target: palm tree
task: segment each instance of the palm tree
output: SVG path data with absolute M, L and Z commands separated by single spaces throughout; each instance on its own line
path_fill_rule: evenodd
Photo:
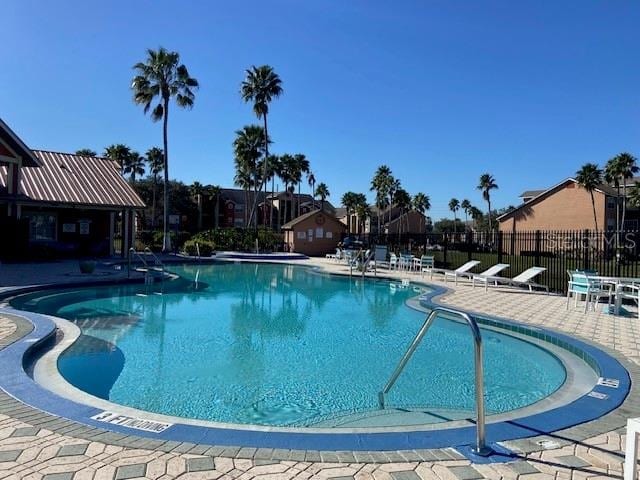
M 289 154 L 284 154 L 280 156 L 280 170 L 279 175 L 284 184 L 284 190 L 285 196 L 283 214 L 284 214 L 282 223 L 286 223 L 293 218 L 293 211 L 292 213 L 293 206 L 292 202 L 289 201 L 290 185 L 295 184 L 297 176 L 297 164 L 293 155 Z
M 594 163 L 587 163 L 580 168 L 576 173 L 576 180 L 580 186 L 586 190 L 590 194 L 594 219 L 595 230 L 598 231 L 598 226 L 594 195 L 594 191 L 602 184 L 603 176 L 602 170 Z
M 296 177 L 298 189 L 297 206 L 297 216 L 300 216 L 301 211 L 300 207 L 301 201 L 300 203 L 301 190 L 302 176 L 309 173 L 310 166 L 309 162 L 304 154 L 295 154 L 294 157 L 296 168 Z
M 454 223 L 453 225 L 454 229 L 454 234 L 457 233 L 457 211 L 458 211 L 460 207 L 460 203 L 459 202 L 456 198 L 452 198 L 449 202 L 448 205 L 449 209 L 453 212 L 454 216 Z
M 460 204 L 460 206 L 463 210 L 465 214 L 465 230 L 466 230 L 468 222 L 468 217 L 470 210 L 472 206 L 469 200 L 464 198 Z
M 341 202 L 344 207 L 345 207 L 347 216 L 347 233 L 351 234 L 351 216 L 354 211 L 356 207 L 358 202 L 358 198 L 356 192 L 349 191 L 342 195 Z
M 321 201 L 321 206 L 320 208 L 322 212 L 324 209 L 324 204 L 326 200 L 330 195 L 330 194 L 329 190 L 326 184 L 321 182 L 322 183 L 319 183 L 315 190 L 315 196 L 319 197 Z
M 233 143 L 233 147 L 236 167 L 236 172 L 241 172 L 240 177 L 248 176 L 248 179 L 241 180 L 240 184 L 245 190 L 245 198 L 248 199 L 248 190 L 252 188 L 254 191 L 254 201 L 257 196 L 257 192 L 262 180 L 262 176 L 259 170 L 259 160 L 264 151 L 264 131 L 262 127 L 258 125 L 247 125 L 240 130 L 236 131 L 236 137 Z M 251 209 L 246 221 L 247 226 L 253 222 L 257 228 L 257 213 L 254 220 L 255 209 Z M 249 202 L 245 202 L 245 218 Z
M 371 215 L 371 211 L 366 199 L 366 195 L 359 193 L 361 194 L 356 194 L 354 211 L 357 215 L 359 227 L 359 232 L 364 233 L 366 221 Z
M 168 251 L 172 248 L 169 233 L 169 177 L 168 124 L 170 99 L 174 98 L 177 105 L 182 108 L 192 108 L 195 97 L 194 90 L 198 88 L 198 81 L 190 76 L 187 67 L 180 63 L 180 55 L 176 52 L 170 52 L 161 47 L 156 51 L 148 48 L 146 62 L 140 62 L 134 65 L 136 75 L 132 81 L 133 98 L 135 103 L 142 106 L 145 114 L 151 111 L 151 119 L 155 122 L 163 119 L 163 153 L 164 163 L 163 168 L 164 176 L 163 195 L 164 199 L 163 234 L 163 251 Z M 157 99 L 158 103 L 152 108 L 152 103 Z
M 370 190 L 376 192 L 376 206 L 379 210 L 378 215 L 378 232 L 380 232 L 381 228 L 380 222 L 382 209 L 386 208 L 386 206 L 390 206 L 393 196 L 390 190 L 391 190 L 394 179 L 390 168 L 385 165 L 380 165 L 377 169 L 371 182 Z M 391 212 L 389 212 L 389 222 L 390 218 Z M 390 201 L 386 201 L 388 197 Z
M 483 214 L 481 210 L 477 207 L 475 206 L 471 206 L 470 211 L 470 215 L 472 218 L 474 223 L 474 227 L 477 227 L 477 221 L 482 218 Z
M 429 196 L 428 196 L 421 192 L 420 192 L 413 196 L 412 205 L 412 209 L 417 212 L 424 216 L 425 216 L 427 211 L 431 208 L 430 200 Z
M 311 190 L 312 202 L 312 210 L 315 210 L 315 184 L 316 180 L 314 175 L 312 171 L 310 169 L 307 173 L 307 183 Z
M 604 179 L 608 184 L 613 185 L 616 189 L 616 231 L 620 233 L 620 193 L 621 181 L 624 174 L 623 166 L 622 166 L 617 157 L 613 157 L 606 163 L 604 171 Z
M 164 162 L 162 149 L 155 147 L 151 147 L 145 154 L 152 179 L 152 228 L 155 228 L 156 214 L 156 196 L 157 192 L 158 178 L 163 169 Z
M 636 181 L 629 191 L 629 196 L 628 200 L 631 206 L 635 208 L 640 208 L 640 182 Z
M 137 152 L 132 150 L 125 164 L 124 171 L 125 174 L 130 174 L 130 179 L 132 184 L 135 184 L 136 176 L 141 176 L 145 174 L 145 169 L 146 159 Z
M 131 151 L 129 147 L 123 144 L 113 144 L 104 148 L 104 156 L 116 162 L 119 166 L 121 175 L 124 175 L 124 170 L 128 161 Z
M 189 187 L 189 191 L 191 195 L 196 201 L 198 213 L 197 228 L 199 233 L 202 229 L 202 197 L 205 192 L 204 187 L 200 182 L 196 181 Z
M 268 163 L 269 153 L 268 146 L 269 142 L 268 135 L 267 118 L 269 111 L 269 105 L 273 99 L 277 98 L 283 93 L 282 82 L 271 66 L 265 65 L 258 67 L 254 66 L 246 70 L 246 76 L 241 85 L 241 97 L 246 102 L 253 102 L 253 110 L 256 116 L 263 119 L 264 133 L 264 153 L 265 159 L 263 177 L 265 182 L 268 175 Z M 257 198 L 252 208 L 255 211 Z
M 205 188 L 205 193 L 210 200 L 215 202 L 214 223 L 214 228 L 218 230 L 219 224 L 219 205 L 220 195 L 222 191 L 221 187 L 217 185 L 207 185 Z
M 624 231 L 625 223 L 627 200 L 627 184 L 626 180 L 633 178 L 636 173 L 638 173 L 639 169 L 636 163 L 637 159 L 629 153 L 624 152 L 617 155 L 616 157 L 621 169 L 622 173 L 623 202 L 621 226 Z
M 88 148 L 84 148 L 76 151 L 75 154 L 81 156 L 92 157 L 96 157 L 97 153 L 93 150 Z
M 280 157 L 274 154 L 270 154 L 268 159 L 267 176 L 266 181 L 271 180 L 271 196 L 269 208 L 269 226 L 273 228 L 273 208 L 274 198 L 275 182 L 275 178 L 280 175 L 281 169 Z M 264 165 L 261 162 L 260 166 L 264 169 Z M 265 207 L 266 205 L 266 199 L 265 197 Z M 266 216 L 265 218 L 265 225 L 266 223 Z
M 400 216 L 398 220 L 398 234 L 401 235 L 402 220 L 411 207 L 412 201 L 410 196 L 407 191 L 400 187 L 394 190 L 393 204 L 398 208 L 400 212 Z
M 488 173 L 483 173 L 480 177 L 479 183 L 477 189 L 482 191 L 483 199 L 487 202 L 488 206 L 488 219 L 489 231 L 492 231 L 491 210 L 491 203 L 490 194 L 491 190 L 497 189 L 499 188 L 495 181 L 494 177 Z

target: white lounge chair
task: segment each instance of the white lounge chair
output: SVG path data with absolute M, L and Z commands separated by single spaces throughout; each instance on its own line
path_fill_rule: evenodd
M 484 283 L 486 288 L 487 282 L 496 282 L 491 278 L 497 277 L 500 272 L 511 266 L 509 264 L 505 264 L 499 263 L 480 273 L 472 276 L 472 285 L 474 288 L 477 280 L 480 284 Z
M 448 278 L 453 278 L 457 286 L 457 278 L 471 278 L 473 274 L 469 271 L 473 268 L 482 262 L 476 260 L 472 260 L 467 262 L 461 266 L 454 270 L 443 270 L 445 283 Z
M 328 259 L 333 260 L 337 262 L 342 259 L 342 251 L 340 248 L 336 248 L 336 253 L 334 254 L 326 254 L 325 258 Z
M 531 281 L 537 276 L 547 270 L 543 267 L 531 267 L 520 274 L 512 278 L 496 277 L 488 277 L 489 281 L 485 285 L 485 291 L 488 291 L 488 286 L 492 284 L 496 286 L 500 284 L 517 287 L 527 287 L 531 292 L 535 288 L 545 289 L 548 294 L 549 292 L 549 286 L 540 284 Z

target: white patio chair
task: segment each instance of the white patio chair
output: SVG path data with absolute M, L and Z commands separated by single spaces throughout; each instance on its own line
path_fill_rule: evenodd
M 433 271 L 435 264 L 435 256 L 430 256 L 422 255 L 420 262 L 420 271 L 422 277 L 427 272 L 431 273 L 430 274 L 431 279 L 433 275 Z
M 480 273 L 472 276 L 472 286 L 475 287 L 476 281 L 480 283 L 485 283 L 485 289 L 488 282 L 495 282 L 494 278 L 498 276 L 499 273 L 511 266 L 508 264 L 499 263 Z
M 567 302 L 566 307 L 568 311 L 571 297 L 573 296 L 575 300 L 574 307 L 577 307 L 579 299 L 583 296 L 585 301 L 584 312 L 588 311 L 590 305 L 593 305 L 593 310 L 601 298 L 608 297 L 608 305 L 610 308 L 613 291 L 613 285 L 604 283 L 596 278 L 592 278 L 586 271 L 567 271 L 569 278 L 567 292 Z
M 445 283 L 450 277 L 454 279 L 456 286 L 457 284 L 458 278 L 472 278 L 473 274 L 469 271 L 482 262 L 476 260 L 472 260 L 467 262 L 453 271 L 449 270 L 443 270 Z
M 535 267 L 535 266 L 526 270 L 520 274 L 512 278 L 498 277 L 486 277 L 490 279 L 485 285 L 485 291 L 487 291 L 489 285 L 493 285 L 497 286 L 501 284 L 504 285 L 516 287 L 527 287 L 531 292 L 536 288 L 544 289 L 549 294 L 549 286 L 533 282 L 533 279 L 545 271 L 546 271 L 546 267 Z

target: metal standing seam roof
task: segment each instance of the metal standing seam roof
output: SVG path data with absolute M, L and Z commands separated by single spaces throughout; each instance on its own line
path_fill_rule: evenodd
M 118 165 L 110 159 L 99 157 L 92 157 L 46 151 L 32 150 L 36 157 L 42 161 L 43 165 L 38 167 L 21 167 L 19 193 L 20 200 L 27 201 L 77 204 L 90 206 L 144 208 L 145 204 L 132 187 L 120 174 Z M 7 167 L 0 167 L 0 187 L 6 187 L 7 177 Z

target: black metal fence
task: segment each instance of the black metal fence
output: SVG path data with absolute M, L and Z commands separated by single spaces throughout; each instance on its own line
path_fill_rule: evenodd
M 484 232 L 413 234 L 376 234 L 350 235 L 368 247 L 374 245 L 387 245 L 390 251 L 399 253 L 410 252 L 416 255 L 434 255 L 437 267 L 455 268 L 470 260 L 478 260 L 482 263 L 473 271 L 480 272 L 497 263 L 505 263 L 511 265 L 503 274 L 512 277 L 533 266 L 539 266 L 547 269 L 538 280 L 549 287 L 552 291 L 565 292 L 567 285 L 567 270 L 581 269 L 594 271 L 605 276 L 640 277 L 640 231 L 608 232 L 586 230 L 580 231 L 537 231 L 514 232 Z

